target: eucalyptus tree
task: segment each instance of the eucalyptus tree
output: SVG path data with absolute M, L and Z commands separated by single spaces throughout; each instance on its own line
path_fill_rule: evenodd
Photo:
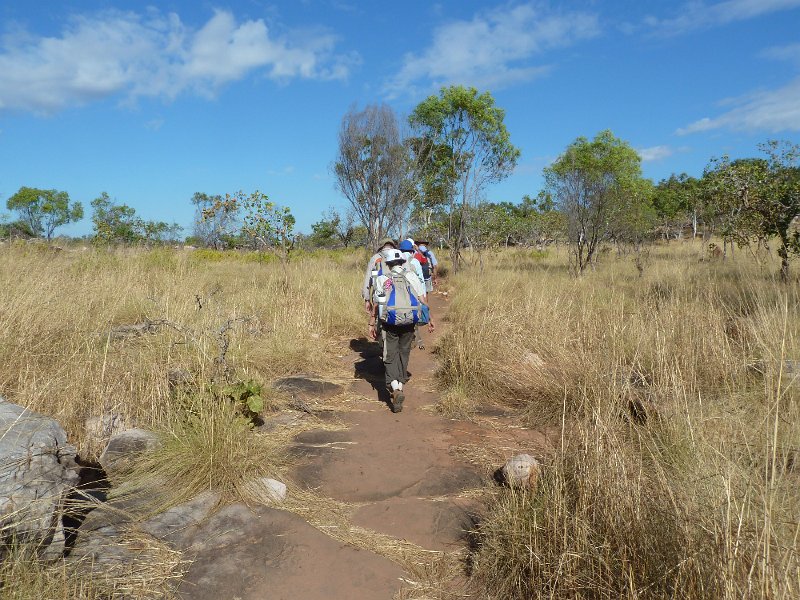
M 544 169 L 546 188 L 550 193 L 567 220 L 567 234 L 571 250 L 570 254 L 573 267 L 578 274 L 583 273 L 587 266 L 591 265 L 602 241 L 608 237 L 613 223 L 621 220 L 623 211 L 631 210 L 638 199 L 646 198 L 646 194 L 641 193 L 642 179 L 639 154 L 626 142 L 615 137 L 611 131 L 605 130 L 597 134 L 593 140 L 582 137 L 577 138 L 552 165 Z
M 520 152 L 510 141 L 510 135 L 504 123 L 505 111 L 495 105 L 494 99 L 489 92 L 479 93 L 475 88 L 460 86 L 442 87 L 439 94 L 430 96 L 419 104 L 410 115 L 409 122 L 417 134 L 417 155 L 421 165 L 422 189 L 433 194 L 434 202 L 447 205 L 449 218 L 448 236 L 454 272 L 460 268 L 461 252 L 467 239 L 471 208 L 477 207 L 487 185 L 501 180 L 510 175 L 516 165 Z
M 83 218 L 84 212 L 81 202 L 72 202 L 67 192 L 53 189 L 47 190 L 28 187 L 21 187 L 16 193 L 7 200 L 7 209 L 17 211 L 21 221 L 25 223 L 33 234 L 50 240 L 56 228 Z
M 800 253 L 800 232 L 797 221 L 800 216 L 800 146 L 785 142 L 770 140 L 758 147 L 767 157 L 731 160 L 726 156 L 711 161 L 704 174 L 710 205 L 713 210 L 724 217 L 723 235 L 740 244 L 754 242 L 765 247 L 771 238 L 777 237 L 779 241 L 778 254 L 781 260 L 780 275 L 783 280 L 788 280 L 790 257 Z

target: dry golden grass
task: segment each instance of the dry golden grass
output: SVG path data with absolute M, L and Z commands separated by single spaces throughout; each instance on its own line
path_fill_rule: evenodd
M 184 501 L 209 488 L 220 492 L 222 501 L 254 501 L 246 484 L 259 476 L 281 477 L 288 464 L 287 448 L 296 432 L 312 425 L 307 421 L 268 433 L 255 433 L 229 402 L 209 393 L 209 384 L 253 380 L 263 384 L 267 407 L 280 408 L 287 398 L 268 387 L 275 377 L 307 371 L 345 379 L 353 375 L 338 358 L 345 339 L 361 333 L 365 321 L 357 298 L 364 257 L 357 253 L 325 253 L 297 256 L 285 266 L 251 253 L 121 249 L 117 250 L 73 249 L 56 252 L 41 244 L 0 246 L 0 396 L 59 420 L 83 459 L 96 459 L 104 444 L 86 433 L 84 422 L 90 416 L 122 414 L 127 422 L 162 434 L 163 447 L 133 465 L 133 470 L 114 480 L 113 496 L 139 494 L 148 499 L 133 519 Z M 17 554 L 4 561 L 0 574 L 3 598 L 59 598 L 164 597 L 181 562 L 179 555 L 149 538 L 130 542 L 140 547 L 141 564 L 111 571 L 94 566 L 39 563 Z M 191 382 L 176 389 L 169 384 L 169 372 L 177 368 L 191 373 Z M 125 326 L 145 323 L 144 332 L 123 331 Z
M 226 361 L 238 379 L 255 379 L 266 384 L 275 377 L 306 371 L 340 374 L 341 366 L 335 359 L 339 338 L 359 332 L 364 326 L 357 299 L 362 258 L 359 254 L 332 254 L 316 257 L 302 256 L 290 262 L 285 273 L 278 264 L 253 262 L 248 254 L 162 250 L 69 250 L 56 253 L 41 246 L 24 244 L 0 249 L 0 391 L 7 399 L 58 419 L 85 458 L 93 458 L 99 449 L 84 447 L 84 420 L 90 416 L 118 412 L 145 428 L 172 427 L 177 413 L 168 382 L 168 372 L 176 367 L 190 370 L 200 387 L 209 382 L 219 369 L 215 362 L 227 337 Z M 112 327 L 148 321 L 155 323 L 151 334 L 108 337 Z
M 115 598 L 138 599 L 144 600 L 169 598 L 173 596 L 175 585 L 181 578 L 188 564 L 180 553 L 148 535 L 130 532 L 116 540 L 116 545 L 130 551 L 131 560 L 103 563 L 93 563 L 89 560 L 45 562 L 29 555 L 13 553 L 0 563 L 0 581 L 2 585 L 0 597 L 11 600 L 106 600 Z
M 630 259 L 604 255 L 596 271 L 576 280 L 568 275 L 564 254 L 534 255 L 516 250 L 498 255 L 483 274 L 465 271 L 456 281 L 450 331 L 440 346 L 440 378 L 450 389 L 442 410 L 461 413 L 482 402 L 502 403 L 515 408 L 532 424 L 561 425 L 564 439 L 552 456 L 545 457 L 546 467 L 535 493 L 499 493 L 477 534 L 481 544 L 474 556 L 473 573 L 486 598 L 794 598 L 800 596 L 800 471 L 800 380 L 786 372 L 786 360 L 800 360 L 800 287 L 795 279 L 788 287 L 772 279 L 775 264 L 763 267 L 741 252 L 735 262 L 699 262 L 699 246 L 676 244 L 655 249 L 643 278 L 638 277 Z

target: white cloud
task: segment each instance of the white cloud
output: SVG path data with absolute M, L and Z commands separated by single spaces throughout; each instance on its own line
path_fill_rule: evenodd
M 682 13 L 677 17 L 665 19 L 660 19 L 652 16 L 645 19 L 645 25 L 653 28 L 665 34 L 676 34 L 746 20 L 779 11 L 800 7 L 800 0 L 726 0 L 711 4 L 701 1 L 694 0 L 685 4 Z
M 67 22 L 59 37 L 38 37 L 23 31 L 7 35 L 0 41 L 0 109 L 13 109 L 47 113 L 115 95 L 131 98 L 153 96 L 170 99 L 187 90 L 210 94 L 223 85 L 255 73 L 280 81 L 296 78 L 317 79 L 339 79 L 347 76 L 357 57 L 334 54 L 336 36 L 326 31 L 314 31 L 311 35 L 274 36 L 263 20 L 250 20 L 238 23 L 232 13 L 218 10 L 200 29 L 194 31 L 183 24 L 177 14 L 164 15 L 152 9 L 145 15 L 129 12 L 107 12 L 91 17 L 77 17 Z
M 677 130 L 676 134 L 681 135 L 717 129 L 727 129 L 743 131 L 763 131 L 773 133 L 784 131 L 800 131 L 800 77 L 780 88 L 755 93 L 730 101 L 734 108 L 716 117 L 705 117 Z
M 420 83 L 425 87 L 456 83 L 469 84 L 481 87 L 499 87 L 530 80 L 548 72 L 550 66 L 530 64 L 530 58 L 549 49 L 566 46 L 580 40 L 598 35 L 599 27 L 596 15 L 581 12 L 559 13 L 546 13 L 530 3 L 510 7 L 506 6 L 474 16 L 472 20 L 455 21 L 439 27 L 434 31 L 432 44 L 420 54 L 409 53 L 405 56 L 402 68 L 384 87 L 392 97 L 411 90 Z
M 152 131 L 159 131 L 166 121 L 163 118 L 159 117 L 148 121 L 145 124 L 145 128 Z
M 765 50 L 761 53 L 761 57 L 777 60 L 782 60 L 792 62 L 800 67 L 800 43 L 795 43 L 782 46 L 771 47 Z
M 664 145 L 659 145 L 650 147 L 638 149 L 637 151 L 643 162 L 649 162 L 661 160 L 674 154 L 675 151 L 670 146 Z
M 294 173 L 295 169 L 294 165 L 286 165 L 279 169 L 271 168 L 267 170 L 267 174 L 271 176 L 277 176 L 290 175 Z

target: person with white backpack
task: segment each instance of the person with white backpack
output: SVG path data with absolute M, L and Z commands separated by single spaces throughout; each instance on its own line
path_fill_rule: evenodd
M 365 305 L 365 310 L 368 314 L 372 312 L 372 288 L 376 275 L 381 271 L 381 263 L 383 259 L 383 252 L 389 249 L 393 249 L 397 247 L 396 242 L 391 238 L 386 237 L 380 240 L 376 252 L 369 260 L 364 277 L 362 288 L 362 295 Z
M 409 238 L 400 242 L 399 249 L 403 255 L 405 262 L 404 267 L 409 271 L 415 273 L 421 282 L 426 295 L 428 290 L 425 286 L 425 280 L 421 264 L 415 256 L 415 245 L 413 239 Z M 419 349 L 422 350 L 425 348 L 421 330 L 422 326 L 427 325 L 427 320 L 422 319 L 417 325 L 415 331 L 415 341 Z M 427 298 L 423 298 L 423 302 L 427 305 Z
M 423 318 L 423 306 L 428 317 L 429 332 L 434 330 L 434 323 L 424 302 L 426 296 L 424 286 L 415 273 L 405 268 L 405 258 L 399 250 L 389 249 L 383 251 L 382 265 L 386 267 L 375 278 L 374 286 L 373 311 L 370 318 L 369 327 L 370 337 L 376 341 L 378 337 L 378 321 L 382 332 L 384 347 L 384 361 L 386 385 L 392 400 L 392 412 L 401 413 L 405 397 L 404 386 L 408 379 L 408 364 L 415 333 L 415 326 Z

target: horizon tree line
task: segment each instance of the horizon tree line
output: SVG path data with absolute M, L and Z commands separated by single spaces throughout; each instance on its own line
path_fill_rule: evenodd
M 446 87 L 418 103 L 404 123 L 388 105 L 368 105 L 360 110 L 354 105 L 344 114 L 338 136 L 338 152 L 331 165 L 336 188 L 350 205 L 345 212 L 332 208 L 311 226 L 310 234 L 297 233 L 291 209 L 273 202 L 262 192 L 210 195 L 199 191 L 190 198 L 196 212 L 189 243 L 220 249 L 233 247 L 273 251 L 285 257 L 293 247 L 374 247 L 383 236 L 423 236 L 449 252 L 455 272 L 463 266 L 465 248 L 475 249 L 482 265 L 482 250 L 513 245 L 545 245 L 557 242 L 569 244 L 570 264 L 577 275 L 596 264 L 600 247 L 612 243 L 620 253 L 633 252 L 638 256 L 649 242 L 701 236 L 706 243 L 714 234 L 723 239 L 722 256 L 733 255 L 735 247 L 750 249 L 754 254 L 770 252 L 770 241 L 777 240 L 781 278 L 788 279 L 790 258 L 800 253 L 800 145 L 770 139 L 759 146 L 762 157 L 736 159 L 712 158 L 700 178 L 678 173 L 656 183 L 642 176 L 640 156 L 630 144 L 604 129 L 593 138 L 577 137 L 543 173 L 544 187 L 534 198 L 526 194 L 519 202 L 488 202 L 487 188 L 512 174 L 520 155 L 504 123 L 505 114 L 489 93 L 458 85 Z M 15 234 L 51 240 L 59 227 L 84 218 L 83 206 L 63 191 L 23 187 L 6 201 L 6 208 L 17 213 L 18 220 L 0 219 L 0 238 Z M 178 243 L 183 228 L 176 224 L 142 219 L 131 206 L 112 200 L 106 192 L 91 202 L 94 243 Z

